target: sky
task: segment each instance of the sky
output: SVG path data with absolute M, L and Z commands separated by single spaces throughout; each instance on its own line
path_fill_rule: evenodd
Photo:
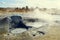
M 0 0 L 0 7 L 26 7 L 24 6 L 34 7 L 47 8 L 60 8 L 60 0 Z

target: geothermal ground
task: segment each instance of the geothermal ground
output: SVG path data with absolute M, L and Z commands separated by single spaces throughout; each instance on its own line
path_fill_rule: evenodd
M 12 13 L 11 12 L 8 14 L 7 12 L 5 15 L 4 13 L 1 14 L 0 12 L 0 14 L 2 18 L 7 17 L 7 16 L 12 16 L 12 15 L 19 15 L 19 16 L 22 16 L 23 19 L 25 18 L 25 19 L 29 19 L 29 18 L 38 18 L 39 21 L 38 22 L 34 22 L 34 23 L 33 22 L 27 22 L 27 21 L 24 21 L 24 23 L 29 26 L 32 26 L 34 28 L 30 29 L 28 31 L 25 31 L 21 33 L 13 33 L 13 30 L 12 33 L 8 33 L 8 32 L 6 32 L 3 30 L 2 31 L 4 31 L 4 32 L 3 32 L 2 33 L 0 32 L 0 40 L 60 40 L 60 15 L 51 15 L 51 14 L 49 14 L 47 12 L 40 12 L 39 10 L 36 10 L 32 12 L 29 12 L 26 14 L 25 13 L 23 14 L 21 13 L 21 14 L 20 13 L 15 13 L 15 12 Z M 37 31 L 43 31 L 39 35 Z M 8 26 L 8 25 L 3 25 L 3 28 L 4 26 Z M 18 30 L 14 30 L 14 31 L 18 31 Z M 43 32 L 44 34 L 41 34 Z M 22 31 L 22 30 L 21 30 Z M 20 32 L 20 31 L 19 31 Z M 34 35 L 33 35 L 34 34 Z

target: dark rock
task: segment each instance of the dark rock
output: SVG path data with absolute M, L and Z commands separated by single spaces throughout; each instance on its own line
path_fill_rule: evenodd
M 24 28 L 28 30 L 30 27 L 27 26 L 23 23 L 22 18 L 21 16 L 11 16 L 11 21 L 12 19 L 11 24 L 13 28 Z
M 38 31 L 39 34 L 41 34 L 45 35 L 45 33 L 41 31 Z

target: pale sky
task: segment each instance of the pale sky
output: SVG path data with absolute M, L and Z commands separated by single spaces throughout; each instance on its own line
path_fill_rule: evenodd
M 25 7 L 26 5 L 30 7 L 36 7 L 36 6 L 40 7 L 53 8 L 60 8 L 60 0 L 0 0 L 0 7 Z

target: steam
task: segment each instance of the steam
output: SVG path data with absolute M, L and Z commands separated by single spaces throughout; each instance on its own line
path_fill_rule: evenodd
M 35 9 L 34 11 L 27 14 L 26 16 L 29 18 L 35 18 L 39 19 L 39 22 L 29 23 L 28 24 L 28 21 L 26 25 L 36 27 L 36 28 L 46 25 L 48 25 L 59 24 L 55 22 L 56 20 L 59 21 L 60 20 L 60 16 L 52 15 L 53 14 L 48 14 L 48 13 L 44 11 L 40 11 L 39 9 Z M 46 22 L 41 22 L 40 20 L 44 20 Z
M 35 9 L 30 15 L 29 13 L 29 17 L 38 18 L 38 19 L 42 19 L 48 22 L 53 22 L 54 20 L 54 16 L 49 14 L 46 12 L 42 12 L 37 9 Z

